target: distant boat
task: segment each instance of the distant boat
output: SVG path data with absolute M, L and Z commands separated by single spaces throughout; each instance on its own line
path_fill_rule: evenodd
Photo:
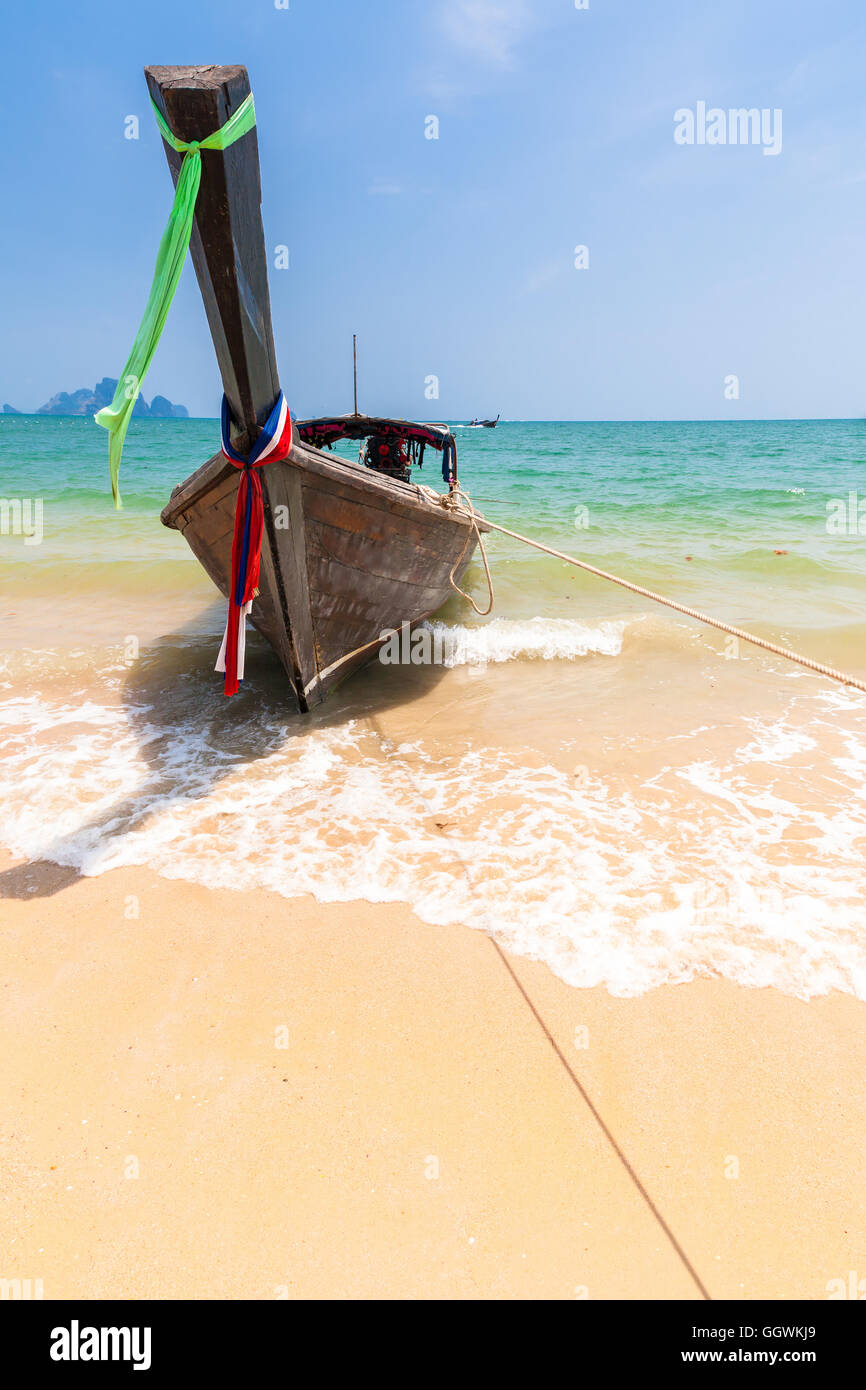
M 500 415 L 498 414 L 495 420 L 483 420 L 475 419 L 467 424 L 469 428 L 495 428 L 499 421 Z

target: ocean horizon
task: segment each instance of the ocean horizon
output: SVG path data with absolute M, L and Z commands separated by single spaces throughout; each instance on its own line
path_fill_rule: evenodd
M 674 417 L 670 416 L 648 417 L 637 416 L 593 417 L 500 417 L 496 427 L 512 424 L 725 424 L 849 422 L 854 423 L 866 421 L 866 417 L 843 415 L 815 416 L 767 416 L 690 416 Z M 8 412 L 0 412 L 0 419 L 16 417 L 50 419 L 86 419 L 91 418 L 78 412 L 62 413 L 35 411 L 23 411 L 14 409 Z M 424 412 L 394 417 L 378 415 L 374 412 L 360 411 L 361 415 L 369 413 L 375 418 L 397 418 L 421 421 L 431 419 L 436 412 Z M 190 414 L 184 419 L 169 422 L 184 424 L 198 421 L 219 422 L 219 414 L 207 415 Z M 473 427 L 464 417 L 436 417 L 451 425 Z M 159 425 L 163 419 L 145 420 L 134 418 L 133 425 Z M 316 416 L 306 417 L 293 410 L 293 416 L 298 419 L 320 418 Z M 333 414 L 338 416 L 352 412 L 336 410 Z

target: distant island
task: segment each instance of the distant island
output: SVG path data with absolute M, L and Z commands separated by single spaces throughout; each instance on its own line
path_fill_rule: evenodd
M 58 392 L 35 413 L 57 416 L 84 416 L 94 414 L 105 406 L 110 405 L 117 387 L 117 379 L 105 377 L 93 389 L 81 388 L 72 393 Z M 148 405 L 143 396 L 139 396 L 133 408 L 132 415 L 139 418 L 189 418 L 189 413 L 185 405 L 173 403 L 164 396 L 156 395 Z M 22 414 L 9 404 L 4 404 L 2 410 L 4 414 Z

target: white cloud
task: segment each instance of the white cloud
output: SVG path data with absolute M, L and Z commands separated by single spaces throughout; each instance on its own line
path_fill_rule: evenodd
M 527 0 L 442 0 L 440 15 L 441 26 L 448 38 L 467 53 L 486 62 L 500 66 L 509 66 L 514 46 L 524 37 L 530 25 L 531 13 Z

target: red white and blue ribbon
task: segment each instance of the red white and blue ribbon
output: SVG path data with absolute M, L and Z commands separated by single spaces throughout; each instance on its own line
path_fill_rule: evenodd
M 228 619 L 215 670 L 225 673 L 225 696 L 235 695 L 244 673 L 246 619 L 258 590 L 264 515 L 262 486 L 259 470 L 266 464 L 284 459 L 289 455 L 292 445 L 292 418 L 284 396 L 281 391 L 272 412 L 246 458 L 236 451 L 230 439 L 231 415 L 227 399 L 223 397 L 221 415 L 221 445 L 223 456 L 241 471 L 236 504 L 234 534 L 232 550 Z

